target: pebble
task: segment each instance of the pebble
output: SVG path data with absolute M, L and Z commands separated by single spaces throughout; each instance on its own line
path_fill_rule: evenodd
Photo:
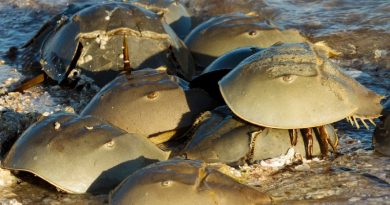
M 61 125 L 59 122 L 55 122 L 54 125 L 55 130 L 56 130 L 60 129 Z
M 296 166 L 295 169 L 297 171 L 309 171 L 310 169 L 310 165 L 306 163 L 303 163 L 303 164 Z
M 382 50 L 376 49 L 374 52 L 374 58 L 377 59 L 383 58 L 387 56 L 387 52 L 386 50 Z
M 357 197 L 353 197 L 348 200 L 350 202 L 355 202 L 361 200 L 361 198 Z
M 0 187 L 3 187 L 11 185 L 16 183 L 17 182 L 17 178 L 12 175 L 9 170 L 1 169 L 0 167 Z
M 93 130 L 95 128 L 92 126 L 86 126 L 84 127 L 88 130 Z
M 64 110 L 66 112 L 71 113 L 75 113 L 75 112 L 74 108 L 70 106 L 66 106 Z
M 15 199 L 1 199 L 0 201 L 0 205 L 21 205 L 23 204 L 19 202 Z
M 46 117 L 50 115 L 50 112 L 46 112 L 42 113 L 42 115 Z
M 305 196 L 306 199 L 319 199 L 327 197 L 336 195 L 337 193 L 337 191 L 335 190 L 324 190 L 326 191 L 318 190 L 320 191 L 316 191 L 309 193 L 308 192 Z

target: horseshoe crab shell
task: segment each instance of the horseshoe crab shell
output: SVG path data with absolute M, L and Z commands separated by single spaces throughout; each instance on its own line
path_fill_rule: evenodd
M 190 83 L 190 88 L 200 88 L 206 91 L 214 98 L 223 104 L 224 102 L 219 90 L 218 81 L 222 78 L 241 62 L 241 61 L 250 56 L 260 51 L 262 49 L 255 47 L 241 47 L 243 48 L 238 48 L 228 52 L 223 55 L 219 57 L 208 66 L 206 68 L 201 74 L 193 79 Z
M 217 108 L 211 112 L 207 112 L 201 116 L 202 120 L 195 130 L 191 139 L 182 152 L 189 159 L 198 160 L 202 160 L 208 163 L 212 163 L 221 162 L 235 165 L 242 164 L 247 161 L 255 161 L 278 157 L 287 153 L 292 146 L 295 151 L 303 156 L 306 156 L 305 141 L 300 132 L 298 132 L 297 143 L 294 147 L 291 144 L 289 130 L 281 129 L 266 128 L 247 123 L 236 117 L 225 105 Z M 331 125 L 325 125 L 327 132 L 330 136 L 330 142 L 336 147 L 338 140 L 337 134 Z M 320 146 L 317 140 L 313 140 L 313 156 L 321 156 Z M 314 129 L 315 136 L 319 137 L 319 133 Z
M 33 39 L 40 39 L 44 38 L 43 42 L 31 41 L 37 43 L 30 43 L 24 47 L 34 46 L 39 47 L 41 52 L 39 60 L 44 72 L 52 79 L 60 82 L 64 80 L 73 68 L 78 68 L 83 72 L 97 80 L 101 79 L 105 83 L 111 80 L 114 77 L 109 77 L 124 69 L 124 50 L 128 50 L 129 56 L 128 60 L 132 69 L 139 69 L 148 67 L 155 68 L 162 66 L 167 67 L 170 72 L 179 74 L 190 80 L 193 73 L 193 68 L 191 56 L 181 41 L 170 27 L 162 19 L 159 15 L 145 9 L 129 3 L 106 3 L 89 6 L 86 6 L 82 9 L 74 13 L 62 16 L 61 20 L 57 22 L 51 22 L 51 24 L 56 23 L 54 31 L 50 31 L 44 29 L 36 35 Z
M 253 55 L 242 62 L 227 75 L 219 81 L 220 90 L 225 101 L 231 110 L 242 119 L 261 126 L 284 129 L 293 129 L 314 127 L 338 121 L 344 118 L 353 119 L 358 126 L 357 120 L 359 117 L 364 125 L 366 119 L 371 121 L 380 115 L 382 108 L 380 102 L 383 97 L 366 88 L 355 80 L 343 73 L 325 57 L 317 54 L 314 47 L 307 43 L 298 44 L 284 44 L 265 49 Z
M 117 185 L 128 175 L 141 168 L 154 162 L 167 159 L 169 154 L 162 151 L 144 137 L 137 134 L 129 134 L 98 119 L 90 116 L 82 117 L 73 114 L 65 113 L 58 113 L 50 116 L 34 124 L 27 129 L 16 142 L 11 149 L 3 162 L 3 167 L 7 169 L 25 171 L 33 173 L 57 187 L 69 193 L 106 193 Z
M 192 53 L 196 64 L 203 68 L 210 64 L 216 58 L 227 52 L 240 47 L 255 46 L 262 48 L 269 47 L 278 42 L 295 43 L 304 42 L 307 40 L 296 30 L 292 29 L 282 30 L 275 27 L 260 17 L 243 15 L 245 14 L 235 13 L 212 18 L 209 20 L 199 25 L 191 31 L 185 39 L 185 43 Z
M 138 171 L 130 176 L 117 187 L 110 195 L 110 205 L 132 204 L 143 205 L 149 204 L 170 205 L 190 205 L 194 204 L 211 205 L 218 205 L 222 204 L 226 205 L 241 204 L 249 205 L 262 204 L 271 204 L 271 199 L 265 194 L 251 187 L 239 183 L 230 177 L 212 168 L 207 167 L 206 164 L 200 161 L 186 160 L 170 160 L 163 162 L 154 164 Z
M 180 39 L 184 39 L 185 37 L 191 30 L 192 25 L 191 20 L 191 16 L 189 12 L 182 4 L 175 0 L 140 0 L 132 3 L 135 4 L 157 13 L 163 13 L 166 21 L 175 32 Z
M 91 4 L 86 3 L 84 4 L 71 4 L 61 13 L 56 15 L 44 24 L 33 37 L 22 46 L 22 67 L 27 71 L 33 71 L 40 70 L 42 67 L 40 63 L 41 49 L 43 44 L 47 37 L 52 35 L 70 16 L 87 7 L 91 6 Z
M 128 75 L 121 75 L 103 88 L 91 101 L 82 112 L 81 115 L 91 115 L 99 117 L 120 128 L 132 133 L 139 133 L 148 136 L 159 134 L 170 131 L 174 135 L 181 133 L 191 126 L 193 122 L 200 113 L 215 107 L 215 103 L 205 91 L 198 89 L 194 89 L 184 90 L 179 86 L 177 77 L 167 75 L 164 71 L 145 69 L 146 70 L 135 71 Z

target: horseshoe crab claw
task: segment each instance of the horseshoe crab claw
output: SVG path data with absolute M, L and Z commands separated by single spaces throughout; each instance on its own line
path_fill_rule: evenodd
M 3 162 L 2 166 L 7 169 L 14 170 L 26 171 L 34 174 L 66 192 L 79 194 L 87 192 L 92 193 L 106 193 L 117 185 L 130 174 L 139 169 L 154 162 L 168 159 L 169 153 L 162 151 L 143 136 L 136 134 L 131 134 L 124 131 L 94 117 L 88 116 L 84 117 L 80 117 L 74 114 L 64 113 L 56 113 L 32 125 L 23 133 L 10 150 Z
M 263 50 L 249 57 L 242 62 L 227 75 L 219 81 L 220 90 L 225 101 L 231 110 L 242 119 L 261 126 L 284 129 L 310 128 L 332 123 L 345 118 L 350 119 L 356 127 L 360 127 L 357 118 L 367 127 L 365 120 L 372 122 L 373 118 L 379 117 L 382 109 L 380 102 L 384 97 L 366 88 L 355 80 L 342 72 L 324 56 L 317 53 L 315 46 L 308 43 L 300 43 L 298 44 L 281 44 Z
M 251 187 L 241 184 L 230 177 L 213 168 L 207 166 L 204 162 L 192 160 L 181 160 L 177 159 L 153 164 L 138 171 L 130 176 L 119 185 L 110 195 L 109 203 L 112 205 L 132 204 L 143 205 L 153 204 L 166 205 L 190 205 L 194 204 L 211 205 L 230 205 L 243 204 L 248 205 L 271 204 L 271 200 L 269 196 Z

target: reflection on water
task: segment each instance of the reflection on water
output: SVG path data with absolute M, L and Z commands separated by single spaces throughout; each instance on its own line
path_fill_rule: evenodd
M 214 15 L 231 12 L 255 13 L 273 21 L 277 25 L 287 28 L 292 27 L 298 29 L 312 41 L 324 41 L 333 48 L 342 52 L 342 56 L 334 60 L 338 64 L 344 68 L 346 72 L 368 87 L 383 95 L 390 96 L 390 0 L 336 0 L 332 1 L 310 0 L 181 0 L 195 16 L 194 20 L 196 24 Z M 344 155 L 331 162 L 313 163 L 309 172 L 298 172 L 290 171 L 277 173 L 263 182 L 263 190 L 280 200 L 290 200 L 289 203 L 298 203 L 293 200 L 306 199 L 306 203 L 320 203 L 324 202 L 345 203 L 384 203 L 390 196 L 390 191 L 387 183 L 390 183 L 390 174 L 389 159 L 371 153 L 371 136 L 373 130 L 357 129 L 343 121 L 336 124 L 342 141 L 341 148 Z M 69 3 L 82 1 L 68 0 L 1 0 L 0 5 L 0 59 L 4 56 L 11 46 L 20 46 L 33 36 L 43 23 L 58 12 L 64 9 Z M 0 204 L 12 203 L 7 199 L 14 199 L 25 204 L 32 204 L 42 202 L 50 204 L 76 204 L 89 202 L 93 204 L 107 203 L 104 196 L 93 197 L 89 196 L 78 197 L 54 192 L 44 188 L 23 182 L 10 186 L 0 184 Z M 18 65 L 7 61 L 8 65 L 0 66 L 0 86 L 7 84 L 6 80 L 20 77 L 13 67 Z M 60 99 L 59 91 L 46 93 L 45 98 L 54 98 L 53 102 L 63 101 L 54 99 Z M 59 108 L 54 104 L 44 108 L 49 112 Z M 40 101 L 34 101 L 38 108 Z M 0 182 L 3 176 L 0 172 Z M 320 200 L 325 197 L 325 201 Z

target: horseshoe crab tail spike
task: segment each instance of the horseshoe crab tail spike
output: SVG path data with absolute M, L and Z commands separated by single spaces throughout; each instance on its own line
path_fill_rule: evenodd
M 128 74 L 131 74 L 131 68 L 129 56 L 128 46 L 127 39 L 127 35 L 124 35 L 123 40 L 123 53 L 124 69 L 123 67 L 124 71 Z
M 44 73 L 42 73 L 30 79 L 25 80 L 23 83 L 14 89 L 11 90 L 5 93 L 0 95 L 1 96 L 5 95 L 11 92 L 23 92 L 28 89 L 41 83 L 45 81 L 47 77 L 48 76 Z
M 366 120 L 364 118 L 360 118 L 360 120 L 367 130 L 369 130 L 369 127 L 364 120 Z

